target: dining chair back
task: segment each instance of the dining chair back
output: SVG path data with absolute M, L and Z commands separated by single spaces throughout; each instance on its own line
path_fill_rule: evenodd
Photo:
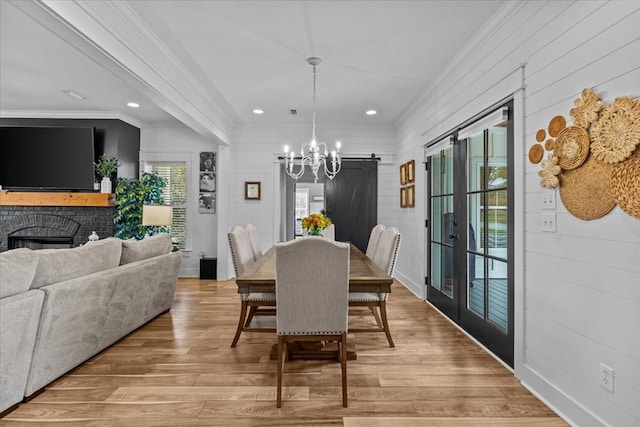
M 366 256 L 373 260 L 373 258 L 376 250 L 378 246 L 380 237 L 382 233 L 386 227 L 382 224 L 378 224 L 374 226 L 370 234 L 370 236 L 366 251 Z
M 400 244 L 401 235 L 396 227 L 386 227 L 380 237 L 373 259 L 376 264 L 389 275 L 392 276 L 395 268 L 395 265 Z
M 330 226 L 325 229 L 321 231 L 321 235 L 325 238 L 330 240 L 335 241 L 335 226 L 336 225 L 332 224 Z
M 240 293 L 241 299 L 241 305 L 240 316 L 235 334 L 232 342 L 231 347 L 235 347 L 243 331 L 248 332 L 275 332 L 275 327 L 251 327 L 251 321 L 255 315 L 267 315 L 274 316 L 275 312 L 275 293 L 271 292 L 258 293 L 254 292 L 245 292 Z M 241 275 L 255 262 L 250 239 L 249 233 L 245 228 L 238 226 L 234 226 L 228 236 L 228 240 L 233 264 L 236 277 Z M 268 307 L 262 309 L 259 307 Z
M 254 260 L 257 261 L 263 254 L 261 247 L 257 228 L 252 224 L 249 223 L 244 226 L 244 228 L 249 234 L 250 239 L 250 243 L 253 255 Z
M 337 341 L 342 371 L 342 385 L 343 407 L 347 406 L 346 362 L 346 339 L 348 327 L 349 259 L 350 249 L 349 244 L 332 241 L 322 238 L 306 238 L 275 244 L 276 307 L 276 328 L 278 336 L 278 363 L 277 406 L 281 407 L 282 374 L 287 343 L 295 341 Z
M 246 269 L 249 266 L 254 262 L 254 258 L 250 240 L 249 233 L 243 228 L 239 226 L 234 226 L 228 236 L 229 245 L 232 257 L 233 264 L 236 277 L 242 274 Z
M 386 304 L 388 297 L 388 293 L 370 292 L 354 292 L 349 294 L 349 307 L 368 307 L 375 318 L 376 323 L 376 327 L 365 327 L 351 328 L 351 332 L 384 332 L 391 348 L 395 346 L 390 332 L 387 315 Z M 401 238 L 401 235 L 396 227 L 386 227 L 381 234 L 378 245 L 373 257 L 373 261 L 391 277 L 394 271 Z M 376 310 L 379 310 L 380 315 Z

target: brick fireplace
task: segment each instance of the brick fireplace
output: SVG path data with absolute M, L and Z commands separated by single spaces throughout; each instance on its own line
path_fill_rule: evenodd
M 117 209 L 113 206 L 34 206 L 8 205 L 3 202 L 0 206 L 0 252 L 17 247 L 28 247 L 34 249 L 53 247 L 74 247 L 86 243 L 90 234 L 94 231 L 102 238 L 113 236 L 115 232 L 115 226 L 113 222 Z

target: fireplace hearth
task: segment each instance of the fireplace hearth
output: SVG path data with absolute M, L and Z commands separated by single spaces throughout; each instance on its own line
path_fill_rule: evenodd
M 87 242 L 89 235 L 94 231 L 102 238 L 113 236 L 115 231 L 113 221 L 116 211 L 115 207 L 69 206 L 0 206 L 0 252 L 15 248 L 24 247 L 35 249 L 70 247 L 75 247 Z

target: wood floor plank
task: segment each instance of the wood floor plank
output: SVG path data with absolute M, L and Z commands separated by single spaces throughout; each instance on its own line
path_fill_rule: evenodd
M 201 281 L 197 279 L 180 279 L 171 311 L 158 317 L 51 384 L 40 394 L 0 420 L 2 426 L 160 427 L 165 426 L 341 426 L 352 427 L 399 426 L 563 426 L 567 424 L 522 386 L 510 370 L 494 359 L 429 306 L 396 283 L 388 301 L 388 317 L 396 348 L 390 348 L 383 333 L 350 333 L 347 340 L 357 350 L 357 359 L 348 363 L 348 408 L 342 408 L 340 363 L 330 360 L 303 361 L 293 360 L 286 363 L 283 378 L 283 407 L 276 409 L 276 363 L 268 357 L 277 335 L 261 333 L 243 333 L 236 349 L 230 347 L 238 320 L 240 301 L 234 281 Z M 370 324 L 374 319 L 365 312 L 354 314 L 353 323 Z

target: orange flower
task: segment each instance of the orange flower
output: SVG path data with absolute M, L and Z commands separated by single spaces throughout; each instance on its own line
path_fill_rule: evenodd
M 326 229 L 331 223 L 330 219 L 324 215 L 318 213 L 314 213 L 302 219 L 301 224 L 304 229 L 315 231 L 320 231 Z

